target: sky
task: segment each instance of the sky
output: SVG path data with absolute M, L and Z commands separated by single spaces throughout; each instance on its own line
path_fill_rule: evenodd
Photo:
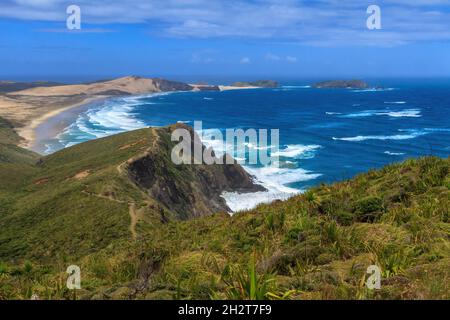
M 450 77 L 450 0 L 309 0 L 70 0 L 0 0 L 0 79 L 25 80 L 90 80 L 129 75 L 206 79 L 233 77 L 262 78 L 324 78 Z M 77 5 L 81 11 L 81 30 L 68 30 L 66 21 L 69 16 L 66 11 L 69 5 Z M 371 5 L 378 5 L 381 11 L 381 29 L 369 30 L 366 22 L 370 15 L 366 9 Z

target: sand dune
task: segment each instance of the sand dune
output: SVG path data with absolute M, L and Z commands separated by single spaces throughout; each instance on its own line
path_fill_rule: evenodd
M 15 92 L 10 95 L 43 96 L 62 96 L 83 94 L 88 95 L 97 95 L 120 94 L 120 93 L 127 94 L 141 94 L 161 91 L 159 79 L 154 79 L 135 77 L 131 76 L 108 81 L 85 84 L 66 85 L 50 87 L 39 87 Z

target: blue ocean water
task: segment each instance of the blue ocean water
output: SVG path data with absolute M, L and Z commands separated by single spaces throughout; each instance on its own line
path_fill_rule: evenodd
M 249 208 L 260 202 L 270 201 L 277 198 L 283 199 L 322 182 L 331 182 L 345 179 L 366 171 L 408 158 L 429 155 L 448 157 L 450 153 L 450 80 L 379 80 L 370 82 L 384 88 L 379 90 L 317 89 L 309 87 L 310 81 L 288 81 L 279 88 L 226 91 L 222 92 L 180 92 L 134 97 L 116 98 L 91 107 L 48 145 L 48 152 L 92 139 L 147 126 L 162 126 L 182 121 L 191 125 L 195 121 L 203 121 L 204 141 L 208 145 L 208 129 L 242 128 L 267 129 L 280 129 L 280 167 L 244 166 L 247 170 L 270 191 L 256 194 L 252 197 L 230 194 L 224 194 L 232 210 Z

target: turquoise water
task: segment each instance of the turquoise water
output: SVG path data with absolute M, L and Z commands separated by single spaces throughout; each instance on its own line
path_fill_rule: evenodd
M 390 81 L 374 82 L 385 89 L 375 90 L 323 89 L 310 89 L 308 81 L 290 81 L 275 89 L 261 89 L 218 92 L 185 92 L 113 99 L 92 107 L 78 117 L 76 121 L 47 146 L 49 152 L 84 141 L 146 126 L 162 126 L 182 121 L 191 125 L 195 121 L 203 121 L 204 142 L 208 145 L 208 129 L 225 129 L 229 128 L 280 129 L 280 168 L 251 165 L 245 166 L 270 192 L 256 194 L 252 197 L 229 194 L 225 196 L 231 208 L 235 210 L 250 207 L 260 202 L 286 197 L 319 183 L 346 179 L 362 172 L 408 158 L 429 155 L 448 157 L 450 153 L 450 81 L 440 80 Z

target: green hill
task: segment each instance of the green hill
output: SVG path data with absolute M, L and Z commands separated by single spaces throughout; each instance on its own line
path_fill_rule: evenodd
M 0 168 L 0 299 L 26 299 L 35 293 L 42 299 L 211 299 L 450 299 L 450 231 L 449 216 L 450 194 L 450 159 L 424 158 L 391 165 L 336 184 L 320 186 L 287 201 L 260 206 L 253 210 L 228 216 L 226 205 L 219 196 L 222 191 L 240 188 L 251 192 L 257 188 L 240 166 L 174 166 L 170 160 L 170 133 L 174 127 L 138 130 L 84 143 L 41 158 L 14 145 L 18 138 L 6 122 L 2 122 L 0 132 L 2 145 Z M 65 289 L 66 267 L 72 264 L 80 265 L 82 274 L 82 289 L 74 293 Z M 381 290 L 369 291 L 364 284 L 367 267 L 373 263 L 381 267 L 383 278 Z

